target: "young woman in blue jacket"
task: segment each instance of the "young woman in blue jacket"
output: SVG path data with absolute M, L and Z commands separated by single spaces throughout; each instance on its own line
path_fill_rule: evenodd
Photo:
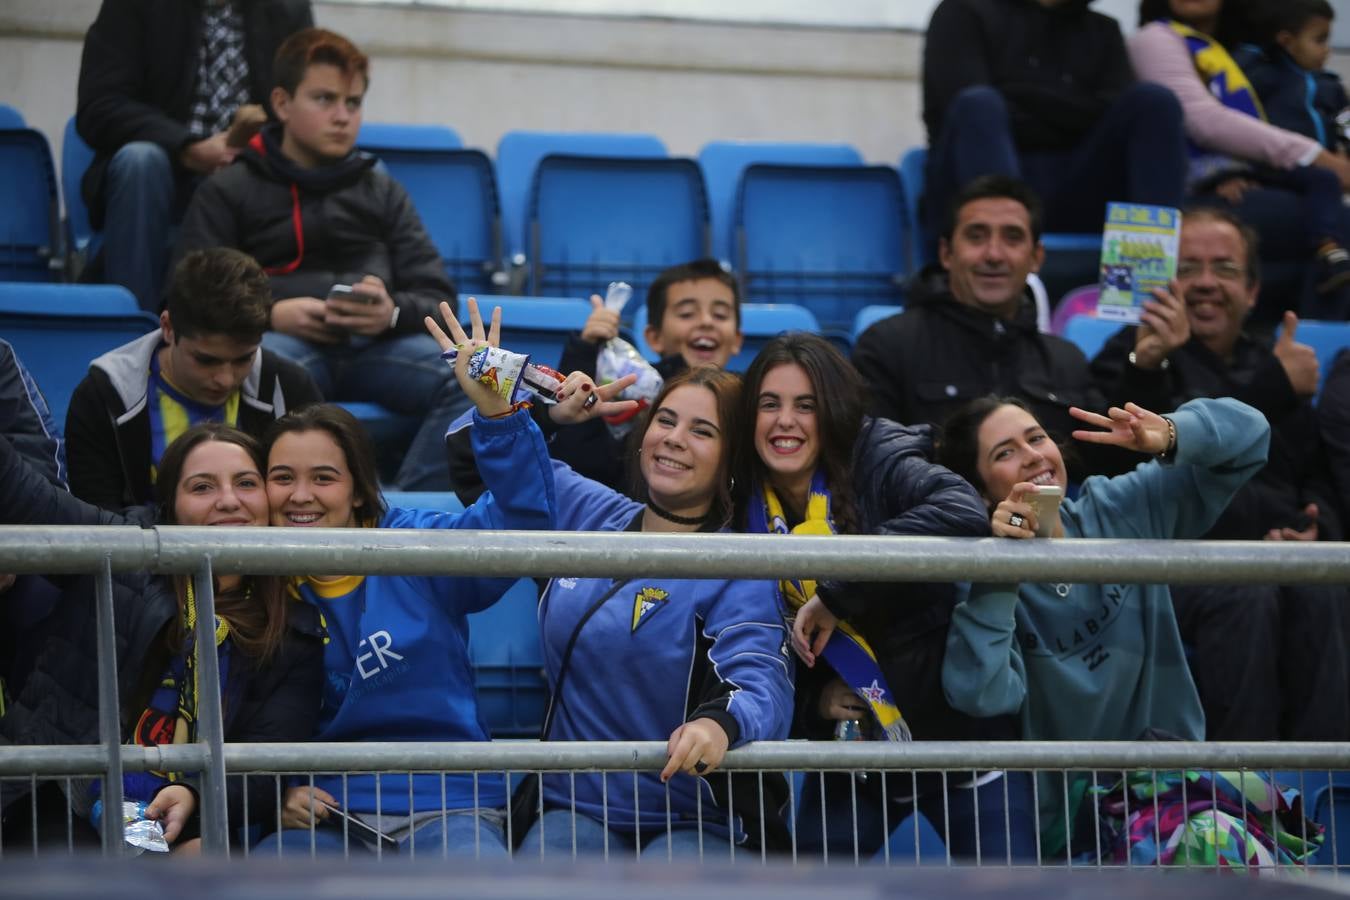
M 519 852 L 523 857 L 596 853 L 724 857 L 759 828 L 758 794 L 751 790 L 732 791 L 748 808 L 729 808 L 725 776 L 710 778 L 728 750 L 750 741 L 786 738 L 792 711 L 792 666 L 773 582 L 616 576 L 612 578 L 554 577 L 541 599 L 539 617 L 547 671 L 554 693 L 545 739 L 564 741 L 667 741 L 668 759 L 661 773 L 547 775 L 541 785 L 543 814 L 528 831 Z M 738 428 L 739 377 L 706 365 L 668 380 L 636 435 L 643 501 L 637 501 L 556 464 L 559 530 L 717 533 L 726 529 L 731 517 L 731 459 Z M 600 403 L 583 413 L 574 400 L 593 389 L 572 375 L 556 417 L 575 422 L 605 411 Z
M 326 626 L 325 683 L 315 740 L 326 742 L 379 741 L 487 741 L 490 736 L 477 708 L 474 678 L 469 661 L 467 615 L 491 605 L 513 584 L 515 578 L 320 574 L 294 580 L 292 592 L 320 609 Z M 473 340 L 465 335 L 446 304 L 441 309 L 454 341 L 427 319 L 428 327 L 444 348 L 461 347 L 454 368 L 461 387 L 476 405 L 471 438 L 489 492 L 461 514 L 386 507 L 379 491 L 373 447 L 358 422 L 340 406 L 309 406 L 278 419 L 268 433 L 267 491 L 274 527 L 469 529 L 550 529 L 557 506 L 552 467 L 544 441 L 527 408 L 516 408 L 467 374 L 467 361 L 474 347 L 497 344 L 501 316 L 495 311 L 487 340 L 474 299 L 469 300 Z M 258 851 L 309 853 L 367 849 L 379 838 L 334 814 L 338 809 L 420 854 L 448 852 L 486 857 L 506 855 L 500 811 L 507 799 L 501 775 L 426 775 L 324 775 L 291 787 L 285 795 L 280 832 Z
M 953 616 L 941 678 L 951 705 L 975 716 L 1019 715 L 1024 740 L 1135 740 L 1151 730 L 1194 741 L 1205 739 L 1204 714 L 1186 660 L 1167 585 L 1111 584 L 1024 583 L 968 585 Z M 1200 538 L 1212 525 L 1237 490 L 1265 464 L 1270 428 L 1260 412 L 1232 398 L 1192 400 L 1165 417 L 1130 403 L 1103 416 L 1075 408 L 1070 413 L 1090 427 L 1073 432 L 1075 440 L 1123 447 L 1154 457 L 1131 472 L 1111 478 L 1096 476 L 1085 479 L 1075 499 L 1062 500 L 1052 532 L 1053 538 Z M 972 402 L 945 425 L 941 459 L 977 486 L 989 508 L 994 535 L 1014 539 L 1035 539 L 1039 521 L 1031 497 L 1044 485 L 1067 488 L 1068 475 L 1061 451 L 1027 409 L 1016 399 L 990 397 Z M 1064 783 L 1042 784 L 1040 825 L 1043 855 L 1054 857 L 1065 848 Z M 1070 790 L 1070 803 L 1077 803 L 1087 782 L 1081 778 Z
M 742 415 L 748 435 L 738 476 L 742 523 L 752 533 L 987 536 L 987 512 L 970 483 L 933 461 L 933 430 L 864 416 L 866 388 L 853 366 L 826 340 L 814 334 L 786 333 L 768 341 L 747 370 Z M 958 597 L 952 584 L 786 580 L 779 584 L 787 606 L 795 608 L 793 642 L 806 667 L 798 670 L 796 735 L 829 740 L 841 722 L 857 719 L 861 736 L 903 738 L 905 730 L 920 740 L 996 739 L 1014 736 L 1012 720 L 973 719 L 945 703 L 939 677 L 950 615 Z M 893 826 L 918 809 L 943 833 L 954 856 L 974 856 L 977 843 L 986 859 L 1033 854 L 1029 823 L 1004 824 L 1005 785 L 996 776 L 963 772 L 944 780 L 937 774 L 890 776 L 887 786 L 891 806 L 883 817 L 882 779 L 874 773 L 862 781 L 849 774 L 824 774 L 824 807 L 820 779 L 807 779 L 797 825 L 798 852 L 837 855 L 874 855 L 886 838 L 884 821 Z M 889 703 L 875 706 L 860 693 L 879 684 L 889 689 Z M 1030 795 L 1030 781 L 1014 777 L 1007 786 L 1009 796 Z M 859 660 L 860 645 L 868 647 L 876 661 Z

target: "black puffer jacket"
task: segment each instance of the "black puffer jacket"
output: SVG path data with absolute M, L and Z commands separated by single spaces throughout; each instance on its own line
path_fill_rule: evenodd
M 1092 0 L 1067 0 L 1048 7 L 1035 0 L 943 0 L 933 13 L 926 35 L 923 68 L 924 118 L 931 144 L 937 143 L 947 108 L 963 89 L 984 84 L 998 89 L 1008 104 L 1014 140 L 1020 151 L 1068 150 L 1093 127 L 1105 110 L 1134 78 L 1120 30 L 1114 18 L 1087 9 Z
M 175 253 L 174 263 L 189 251 L 223 246 L 238 249 L 254 257 L 269 273 L 274 300 L 297 297 L 325 298 L 333 284 L 350 284 L 369 274 L 380 278 L 400 311 L 393 334 L 425 334 L 423 318 L 430 315 L 439 320 L 438 303 L 445 300 L 455 307 L 455 289 L 404 187 L 375 165 L 375 158 L 357 151 L 337 164 L 303 170 L 280 153 L 281 126 L 269 124 L 230 165 L 198 186 L 184 219 Z M 297 203 L 303 237 L 300 241 L 295 222 Z
M 60 579 L 62 626 L 53 629 L 19 695 L 10 701 L 0 722 L 0 744 L 85 744 L 98 742 L 98 689 L 95 586 L 92 575 Z M 324 673 L 321 624 L 316 609 L 298 602 L 287 610 L 287 631 L 274 658 L 266 665 L 248 665 L 237 703 L 225 711 L 225 739 L 229 742 L 306 740 L 312 736 L 317 722 Z M 124 735 L 128 735 L 142 712 L 147 674 L 152 678 L 167 661 L 161 633 L 179 611 L 172 579 L 141 571 L 113 575 L 113 596 L 118 685 Z M 91 506 L 48 484 L 16 451 L 8 441 L 0 437 L 0 523 L 135 527 L 149 522 L 123 517 Z M 250 779 L 246 789 L 240 779 L 231 778 L 227 787 L 230 822 L 244 824 L 243 807 L 246 792 L 250 821 L 267 825 L 275 822 L 275 789 L 271 778 Z M 28 790 L 28 782 L 0 784 L 0 809 Z
M 128 142 L 145 141 L 160 145 L 176 165 L 181 149 L 194 138 L 185 126 L 196 88 L 198 61 L 202 40 L 202 0 L 103 0 L 96 18 L 86 34 L 79 76 L 76 127 L 81 137 L 95 150 L 95 158 L 82 179 L 82 192 L 95 228 L 103 225 L 105 172 L 112 155 Z M 272 64 L 277 49 L 290 34 L 314 24 L 309 0 L 242 0 L 245 54 L 249 72 L 249 101 L 266 106 L 273 85 Z
M 861 632 L 876 653 L 883 671 L 916 740 L 1015 739 L 1018 728 L 1012 716 L 978 720 L 949 707 L 940 684 L 950 615 L 958 598 L 952 583 L 852 582 L 820 581 L 816 593 L 835 615 L 845 618 Z M 990 531 L 988 512 L 974 488 L 950 470 L 930 462 L 934 452 L 933 431 L 929 426 L 903 426 L 885 419 L 867 419 L 855 445 L 852 471 L 856 511 L 864 533 L 884 535 L 987 537 Z M 832 724 L 817 720 L 814 713 L 825 673 L 799 667 L 798 730 L 821 738 Z

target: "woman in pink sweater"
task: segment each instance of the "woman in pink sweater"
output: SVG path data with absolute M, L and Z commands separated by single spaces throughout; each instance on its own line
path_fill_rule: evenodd
M 1139 29 L 1127 46 L 1138 78 L 1167 86 L 1182 104 L 1186 134 L 1193 148 L 1189 183 L 1194 194 L 1215 194 L 1231 204 L 1260 230 L 1267 257 L 1302 257 L 1313 246 L 1318 262 L 1317 287 L 1328 300 L 1350 282 L 1350 254 L 1344 248 L 1350 223 L 1340 193 L 1350 188 L 1350 160 L 1327 151 L 1311 138 L 1267 124 L 1248 81 L 1220 41 L 1230 23 L 1226 20 L 1223 0 L 1141 0 Z

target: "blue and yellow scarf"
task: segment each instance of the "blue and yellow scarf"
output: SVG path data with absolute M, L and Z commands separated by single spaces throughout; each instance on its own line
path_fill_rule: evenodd
M 1167 19 L 1166 24 L 1184 39 L 1197 73 L 1212 95 L 1225 106 L 1263 121 L 1266 117 L 1257 93 L 1240 67 L 1225 47 L 1212 37 L 1178 21 Z M 1251 169 L 1247 163 L 1226 155 L 1209 151 L 1189 142 L 1191 161 L 1189 178 L 1192 183 L 1221 180 L 1225 176 Z
M 822 657 L 835 671 L 868 705 L 889 741 L 909 741 L 912 737 L 877 661 L 876 655 L 862 636 L 847 622 L 841 620 L 822 653 Z M 781 502 L 768 484 L 762 484 L 749 506 L 747 523 L 750 531 L 757 533 L 827 535 L 836 534 L 831 511 L 831 496 L 822 471 L 818 470 L 813 477 L 805 517 L 797 526 L 789 528 Z M 778 584 L 780 605 L 790 624 L 796 613 L 816 592 L 816 582 L 812 580 L 783 579 Z

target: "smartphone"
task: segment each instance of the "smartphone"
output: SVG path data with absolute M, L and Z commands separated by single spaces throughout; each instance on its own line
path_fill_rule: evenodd
M 1063 489 L 1055 485 L 1038 486 L 1036 493 L 1028 495 L 1025 499 L 1035 513 L 1038 525 L 1036 532 L 1037 537 L 1049 537 L 1053 535 L 1058 521 L 1058 509 L 1064 495 Z
M 360 819 L 347 813 L 339 808 L 321 801 L 317 801 L 319 805 L 323 806 L 333 814 L 346 821 L 353 832 L 358 832 L 379 842 L 384 852 L 397 852 L 399 845 L 397 840 L 371 826 Z M 334 823 L 334 827 L 341 828 L 340 824 Z
M 330 289 L 326 299 L 330 301 L 336 299 L 341 299 L 367 305 L 373 304 L 377 302 L 376 298 L 368 295 L 355 293 L 351 285 L 343 284 L 334 284 Z

